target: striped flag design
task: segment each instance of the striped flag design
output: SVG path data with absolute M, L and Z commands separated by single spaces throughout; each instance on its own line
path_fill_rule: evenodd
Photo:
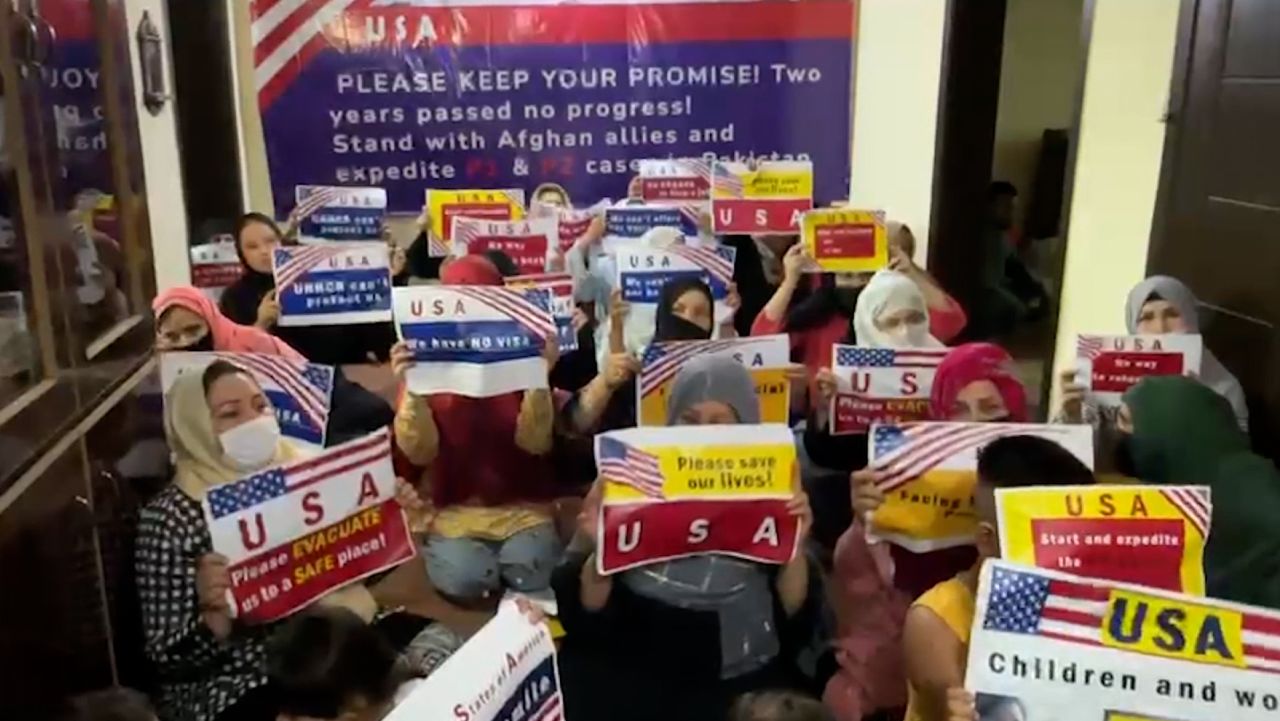
M 845 367 L 921 369 L 936 368 L 947 354 L 947 349 L 932 350 L 877 348 L 836 345 L 836 365 Z
M 563 717 L 562 695 L 557 692 L 548 698 L 528 717 L 530 721 L 562 721 Z
M 744 198 L 745 192 L 742 177 L 726 164 L 717 162 L 714 167 L 714 174 L 712 182 L 716 194 L 733 198 Z
M 1063 580 L 996 566 L 992 569 L 991 586 L 987 607 L 982 621 L 983 629 L 1038 636 L 1092 646 L 1103 646 L 1103 629 L 1107 616 L 1112 589 L 1102 583 L 1085 580 Z M 1280 674 L 1280 619 L 1245 610 L 1241 613 L 1243 624 L 1244 660 L 1248 669 Z
M 677 245 L 664 250 L 670 254 L 688 261 L 705 270 L 715 279 L 725 286 L 732 282 L 736 251 L 731 248 L 720 246 L 712 248 L 705 248 Z
M 723 351 L 740 344 L 738 339 L 660 342 L 652 343 L 644 352 L 639 382 L 641 397 L 658 391 L 667 382 L 675 376 L 687 361 L 698 355 Z
M 1199 533 L 1203 537 L 1207 538 L 1210 526 L 1212 508 L 1209 495 L 1210 491 L 1206 486 L 1195 488 L 1166 488 L 1160 490 L 1162 496 L 1178 509 Z
M 312 245 L 281 247 L 277 247 L 274 252 L 274 271 L 277 293 L 282 293 L 291 287 L 300 279 L 317 266 L 351 248 L 333 242 Z
M 224 354 L 218 353 L 219 357 L 244 368 L 254 375 L 273 384 L 297 400 L 299 406 L 311 425 L 322 431 L 327 427 L 333 376 L 333 368 L 327 366 L 303 362 L 277 356 L 250 353 Z
M 217 519 L 236 513 L 284 495 L 322 482 L 335 476 L 388 461 L 390 456 L 389 432 L 385 429 L 366 438 L 336 447 L 318 456 L 286 466 L 278 466 L 238 481 L 214 487 L 207 494 L 212 519 Z
M 1000 423 L 955 424 L 951 423 L 919 423 L 894 426 L 874 426 L 872 434 L 874 462 L 870 465 L 873 469 L 888 474 L 879 485 L 882 491 L 889 492 L 922 475 L 960 452 L 982 446 L 1002 436 L 1025 434 L 1027 429 Z
M 319 210 L 329 205 L 342 196 L 344 189 L 336 187 L 323 187 L 315 190 L 298 202 L 293 213 L 295 223 L 299 223 L 308 218 Z
M 556 330 L 550 307 L 541 306 L 539 302 L 549 296 L 545 293 L 534 293 L 526 294 L 519 291 L 503 287 L 465 286 L 450 286 L 449 289 L 465 297 L 482 303 L 507 316 L 544 340 L 555 336 Z
M 660 499 L 664 497 L 663 490 L 664 479 L 657 456 L 607 436 L 600 436 L 598 442 L 597 467 L 603 478 L 629 486 L 651 498 Z
M 1092 360 L 1096 359 L 1104 352 L 1104 341 L 1102 337 L 1086 335 L 1080 335 L 1077 339 L 1077 357 Z

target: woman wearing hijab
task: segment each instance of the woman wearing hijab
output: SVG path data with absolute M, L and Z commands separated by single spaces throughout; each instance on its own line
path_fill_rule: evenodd
M 272 407 L 249 373 L 225 361 L 215 361 L 202 373 L 180 374 L 167 394 L 165 405 L 166 430 L 176 467 L 173 483 L 160 492 L 140 513 L 135 567 L 144 633 L 145 651 L 158 672 L 162 717 L 196 721 L 275 720 L 275 710 L 265 685 L 264 642 L 271 629 L 238 623 L 232 618 L 226 595 L 230 584 L 227 559 L 214 552 L 200 503 L 210 489 L 296 458 L 298 453 L 281 437 Z M 330 594 L 320 603 L 345 606 L 369 621 L 377 606 L 365 586 L 356 584 Z
M 397 444 L 411 463 L 426 469 L 422 480 L 434 513 L 425 552 L 427 572 L 436 590 L 453 601 L 469 606 L 488 601 L 505 586 L 528 593 L 546 588 L 560 549 L 550 506 L 557 492 L 548 459 L 553 440 L 554 408 L 550 390 L 534 389 L 484 398 L 474 398 L 448 393 L 421 396 L 404 389 L 394 423 Z M 502 286 L 502 276 L 487 258 L 477 255 L 458 258 L 446 265 L 441 276 L 445 285 Z M 392 365 L 399 379 L 413 365 L 413 354 L 402 341 L 392 350 Z M 547 344 L 548 373 L 557 356 L 555 340 Z
M 1206 596 L 1280 610 L 1280 513 L 1280 475 L 1272 462 L 1250 451 L 1249 437 L 1238 426 L 1238 415 L 1221 393 L 1189 377 L 1169 376 L 1147 378 L 1126 391 L 1116 425 L 1121 435 L 1119 468 L 1146 483 L 1208 485 L 1213 503 L 1211 529 L 1205 555 Z
M 1139 335 L 1200 334 L 1199 302 L 1187 286 L 1177 279 L 1167 276 L 1153 276 L 1141 282 L 1131 290 L 1126 302 L 1126 327 L 1129 334 Z M 1228 401 L 1241 429 L 1248 433 L 1248 410 L 1242 387 L 1235 377 L 1206 346 L 1203 351 L 1199 380 Z M 1055 419 L 1064 422 L 1086 422 L 1096 426 L 1099 422 L 1096 413 L 1084 404 L 1085 388 L 1077 382 L 1075 369 L 1064 372 L 1061 377 L 1063 405 Z
M 906 685 L 903 669 L 901 632 L 911 601 L 940 582 L 973 565 L 977 553 L 972 545 L 916 554 L 889 543 L 868 543 L 864 524 L 859 519 L 841 536 L 835 551 L 833 594 L 838 624 L 836 656 L 840 669 L 828 684 L 823 698 L 841 721 L 857 721 L 876 712 L 903 708 L 906 704 Z M 977 422 L 1024 422 L 1028 420 L 1026 393 L 1015 372 L 1012 359 L 1003 349 L 988 343 L 971 343 L 952 349 L 936 371 L 930 402 L 930 415 L 933 420 Z M 881 474 L 865 468 L 852 474 L 854 514 L 861 520 L 881 505 L 885 498 L 876 486 Z
M 803 553 L 779 568 L 725 556 L 709 555 L 660 562 L 610 576 L 597 575 L 593 547 L 600 500 L 598 482 L 581 512 L 575 544 L 583 547 L 571 552 L 552 578 L 561 618 L 567 632 L 559 659 L 567 716 L 578 721 L 701 721 L 724 718 L 732 700 L 742 692 L 790 685 L 794 675 L 788 660 L 795 643 L 807 640 L 813 616 L 809 563 Z M 741 364 L 729 358 L 703 356 L 687 362 L 674 379 L 667 410 L 668 426 L 759 422 L 759 405 L 751 375 Z M 801 520 L 801 535 L 806 534 L 811 519 L 807 497 L 799 490 L 788 506 Z

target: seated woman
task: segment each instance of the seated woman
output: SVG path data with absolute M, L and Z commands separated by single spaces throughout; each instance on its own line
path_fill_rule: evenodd
M 225 361 L 215 361 L 202 373 L 180 374 L 166 396 L 166 429 L 176 466 L 173 483 L 158 494 L 140 513 L 135 563 L 146 653 L 159 675 L 161 716 L 199 721 L 275 720 L 276 710 L 265 685 L 264 643 L 270 629 L 234 622 L 226 596 L 230 585 L 227 558 L 215 553 L 200 503 L 209 489 L 297 457 L 294 449 L 281 438 L 274 412 L 262 391 L 247 372 Z M 372 595 L 360 584 L 334 592 L 319 602 L 347 607 L 368 621 L 376 609 Z
M 559 660 L 567 717 L 582 721 L 701 721 L 724 718 L 733 699 L 742 692 L 790 685 L 795 682 L 789 651 L 808 638 L 819 593 L 810 593 L 810 563 L 802 552 L 784 566 L 769 566 L 724 556 L 710 555 L 657 563 L 611 576 L 597 575 L 593 549 L 601 489 L 598 483 L 581 512 L 575 547 L 552 578 L 561 619 L 567 632 Z M 759 406 L 751 376 L 741 364 L 727 357 L 703 357 L 690 360 L 678 374 L 671 389 L 667 415 L 668 425 L 759 423 Z M 812 519 L 806 495 L 799 489 L 788 508 L 801 519 L 801 538 L 806 535 Z

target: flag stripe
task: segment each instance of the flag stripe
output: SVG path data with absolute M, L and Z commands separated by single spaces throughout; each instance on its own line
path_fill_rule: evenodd
M 357 457 L 352 458 L 344 464 L 330 467 L 326 466 L 324 470 L 301 476 L 292 469 L 286 470 L 286 476 L 289 480 L 287 490 L 291 492 L 303 489 L 322 482 L 336 476 L 375 462 L 383 458 L 389 457 L 389 447 L 375 449 Z M 347 453 L 340 457 L 349 457 Z
M 451 290 L 485 304 L 514 320 L 544 340 L 550 337 L 556 332 L 554 322 L 549 311 L 545 311 L 527 300 L 517 291 L 504 288 L 490 287 L 452 286 Z
M 234 355 L 230 360 L 241 362 L 249 370 L 268 379 L 298 401 L 301 409 L 307 416 L 312 425 L 321 430 L 327 425 L 329 398 L 301 376 L 305 370 L 297 365 L 276 357 L 253 354 Z
M 318 265 L 347 250 L 340 245 L 307 245 L 276 249 L 277 254 L 282 251 L 288 255 L 288 259 L 284 263 L 277 266 L 275 270 L 276 285 L 278 294 L 288 289 Z
M 882 490 L 891 491 L 926 472 L 957 453 L 1001 436 L 1019 432 L 1001 428 L 998 423 L 980 427 L 948 428 L 949 433 L 933 434 L 925 443 L 909 443 L 904 446 L 906 453 L 899 453 L 876 463 L 876 468 L 889 474 L 880 485 Z
M 640 376 L 641 395 L 646 396 L 658 391 L 669 380 L 673 378 L 688 360 L 701 354 L 719 352 L 740 345 L 741 341 L 728 339 L 712 341 L 679 341 L 654 343 L 645 351 L 644 362 Z

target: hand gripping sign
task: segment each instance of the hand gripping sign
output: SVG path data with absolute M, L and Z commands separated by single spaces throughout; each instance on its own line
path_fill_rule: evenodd
M 948 349 L 896 349 L 836 344 L 833 349 L 833 371 L 837 385 L 830 407 L 831 435 L 866 433 L 873 424 L 900 423 L 927 419 L 930 395 L 936 368 L 946 355 Z
M 801 222 L 802 242 L 814 262 L 809 269 L 814 272 L 871 272 L 887 267 L 889 260 L 888 241 L 883 211 L 871 211 L 836 208 L 813 210 L 805 213 Z
M 788 423 L 790 407 L 790 383 L 786 373 L 791 365 L 788 335 L 777 335 L 717 340 L 665 342 L 655 343 L 646 348 L 642 358 L 642 366 L 636 385 L 639 426 L 660 426 L 666 424 L 667 396 L 676 375 L 687 361 L 700 355 L 721 355 L 733 358 L 744 365 L 751 373 L 760 403 L 761 419 L 764 423 Z
M 583 209 L 563 208 L 534 201 L 531 205 L 529 217 L 536 219 L 550 218 L 557 220 L 558 251 L 563 254 L 569 251 L 578 240 L 585 236 L 595 219 L 602 216 L 607 205 L 601 204 Z
M 964 687 L 977 695 L 978 709 L 992 711 L 981 718 L 999 718 L 1127 721 L 1271 721 L 1280 707 L 1280 615 L 1276 611 L 1114 582 L 1080 577 L 992 560 L 981 568 Z
M 1203 555 L 1210 528 L 1212 510 L 1209 488 L 1199 486 L 1102 485 L 1093 486 L 998 489 L 996 495 L 1002 557 L 1007 560 L 1097 578 L 1132 583 L 1195 595 L 1204 595 Z
M 754 167 L 738 162 L 715 161 L 712 171 L 712 209 L 713 225 L 715 233 L 795 233 L 799 231 L 801 215 L 813 208 L 813 165 L 806 161 L 762 161 Z
M 345 242 L 341 243 L 325 242 L 320 244 L 276 247 L 272 252 L 274 277 L 281 311 L 279 326 L 297 326 L 373 323 L 391 320 L 391 295 L 390 254 L 385 243 Z
M 455 255 L 481 254 L 490 251 L 500 251 L 512 259 L 521 274 L 545 273 L 554 252 L 558 252 L 558 222 L 553 218 L 513 221 L 491 221 L 455 216 L 453 220 L 452 245 Z
M 869 533 L 918 553 L 972 543 L 977 529 L 973 506 L 978 452 L 989 442 L 1008 435 L 1036 435 L 1059 443 L 1089 467 L 1093 465 L 1092 427 L 1079 425 L 931 422 L 873 426 L 869 438 L 870 468 L 885 473 L 879 487 L 886 500 L 871 516 Z
M 425 200 L 430 217 L 432 232 L 436 238 L 446 242 L 451 241 L 454 217 L 464 217 L 495 221 L 518 220 L 524 216 L 524 191 L 518 189 L 496 190 L 454 190 L 428 189 Z M 448 246 L 433 245 L 429 249 L 431 255 L 443 257 L 448 254 Z
M 387 206 L 387 194 L 383 188 L 298 185 L 295 190 L 294 220 L 298 225 L 299 242 L 306 243 L 321 241 L 381 241 Z
M 233 615 L 247 622 L 264 623 L 287 616 L 332 591 L 392 567 L 415 556 L 415 546 L 395 494 L 395 475 L 392 467 L 389 432 L 384 430 L 330 449 L 315 457 L 268 469 L 211 489 L 201 503 L 214 550 L 229 559 L 230 593 Z
M 597 534 L 597 565 L 600 573 L 608 574 L 665 560 L 703 554 L 723 554 L 765 563 L 782 564 L 794 557 L 798 542 L 798 520 L 787 512 L 787 502 L 795 494 L 796 468 L 794 437 L 787 425 L 714 425 L 627 429 L 596 435 L 595 456 L 603 487 Z
M 693 236 L 697 234 L 696 226 L 679 208 L 660 206 L 628 206 L 609 208 L 604 211 L 605 225 L 605 234 L 602 240 L 602 249 L 609 254 L 615 254 L 624 249 L 640 247 L 641 238 L 651 230 L 661 227 L 670 227 L 679 229 L 685 236 Z
M 1113 410 L 1119 407 L 1123 393 L 1145 377 L 1167 375 L 1194 375 L 1200 373 L 1203 350 L 1202 336 L 1195 334 L 1169 334 L 1154 336 L 1110 336 L 1080 335 L 1077 339 L 1077 369 L 1091 401 L 1104 410 Z

